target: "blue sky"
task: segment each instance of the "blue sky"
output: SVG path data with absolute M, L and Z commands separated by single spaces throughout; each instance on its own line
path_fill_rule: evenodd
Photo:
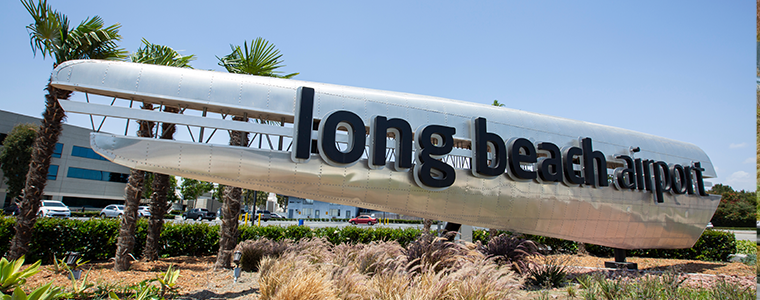
M 709 154 L 719 176 L 710 182 L 728 184 L 736 189 L 755 190 L 755 1 L 537 1 L 492 1 L 479 3 L 444 1 L 313 1 L 303 2 L 281 1 L 123 1 L 49 1 L 54 8 L 67 14 L 74 25 L 88 16 L 101 15 L 107 24 L 121 23 L 122 47 L 133 52 L 140 46 L 141 37 L 197 56 L 194 68 L 222 71 L 215 56 L 228 54 L 231 45 L 262 36 L 280 48 L 286 65 L 284 72 L 300 72 L 296 79 L 444 97 L 487 104 L 496 99 L 511 108 L 608 125 L 693 143 Z M 43 89 L 51 71 L 52 60 L 33 55 L 25 28 L 32 20 L 18 1 L 2 1 L 0 8 L 0 67 L 1 109 L 34 116 L 43 112 Z M 70 117 L 72 124 L 89 127 L 87 119 Z

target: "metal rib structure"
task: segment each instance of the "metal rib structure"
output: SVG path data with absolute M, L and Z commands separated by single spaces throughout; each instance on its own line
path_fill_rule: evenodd
M 432 97 L 309 82 L 109 61 L 86 60 L 63 63 L 52 72 L 52 84 L 58 88 L 188 109 L 234 115 L 245 115 L 260 119 L 294 122 L 298 87 L 310 87 L 315 89 L 313 116 L 317 122 L 332 111 L 341 110 L 353 112 L 367 124 L 374 115 L 405 119 L 414 129 L 432 123 L 456 128 L 457 147 L 442 160 L 451 162 L 458 158 L 466 163 L 455 166 L 457 180 L 445 190 L 432 191 L 418 186 L 411 171 L 397 171 L 390 165 L 381 169 L 370 169 L 366 157 L 348 167 L 335 167 L 314 153 L 308 162 L 292 162 L 289 149 L 259 149 L 129 137 L 98 133 L 92 136 L 92 148 L 110 160 L 128 167 L 294 196 L 491 228 L 499 228 L 626 249 L 641 248 L 685 248 L 694 245 L 719 203 L 719 197 L 666 193 L 663 203 L 657 203 L 650 192 L 619 190 L 612 187 L 571 186 L 566 184 L 514 180 L 507 176 L 486 179 L 475 177 L 469 167 L 472 119 L 480 116 L 488 119 L 488 130 L 504 138 L 521 137 L 534 142 L 551 142 L 561 147 L 577 146 L 578 137 L 593 137 L 595 150 L 605 153 L 610 169 L 624 164 L 613 156 L 619 154 L 632 155 L 631 147 L 641 147 L 634 157 L 686 165 L 701 161 L 704 177 L 715 177 L 715 171 L 707 155 L 695 145 L 612 127 L 515 110 Z M 61 100 L 65 111 L 258 133 L 289 138 L 294 136 L 294 126 L 280 127 Z M 342 135 L 338 142 L 345 142 L 346 136 Z

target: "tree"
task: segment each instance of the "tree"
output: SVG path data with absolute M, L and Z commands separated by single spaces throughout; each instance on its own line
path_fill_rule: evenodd
M 180 185 L 180 194 L 183 200 L 195 200 L 201 195 L 212 190 L 214 187 L 213 183 L 186 178 L 184 178 Z
M 39 51 L 44 58 L 49 56 L 54 59 L 53 68 L 66 61 L 76 59 L 120 59 L 127 53 L 116 44 L 122 38 L 119 34 L 120 24 L 115 24 L 104 28 L 103 20 L 98 16 L 86 19 L 73 29 L 69 27 L 69 20 L 65 15 L 52 9 L 45 0 L 39 0 L 36 4 L 31 0 L 20 0 L 33 19 L 33 23 L 26 27 L 30 37 L 30 44 L 34 55 Z M 62 128 L 62 123 L 65 113 L 57 101 L 70 99 L 71 92 L 54 88 L 49 81 L 46 88 L 46 106 L 38 135 L 35 140 L 19 213 L 15 228 L 16 232 L 7 255 L 9 259 L 17 259 L 28 252 L 36 216 L 47 180 L 47 176 L 50 160 Z
M 264 39 L 259 37 L 254 40 L 250 49 L 245 41 L 243 47 L 231 45 L 231 53 L 218 59 L 221 66 L 231 73 L 255 75 L 282 78 L 292 78 L 299 73 L 284 74 L 278 70 L 284 67 L 280 52 L 274 46 Z M 242 192 L 242 188 L 225 186 L 222 210 L 223 214 L 222 223 L 220 229 L 220 244 L 215 267 L 229 268 L 231 263 L 231 254 L 237 242 L 238 228 L 238 219 L 240 211 L 240 199 Z M 230 145 L 237 146 L 246 146 L 248 142 L 248 132 L 231 131 L 230 136 Z M 234 116 L 232 120 L 248 122 L 247 116 Z
M 0 162 L 7 188 L 7 198 L 14 199 L 20 195 L 24 187 L 31 157 L 33 142 L 37 135 L 37 125 L 23 123 L 25 124 L 17 124 L 8 135 L 3 142 L 3 148 L 0 154 Z
M 151 179 L 150 184 L 146 184 L 145 189 L 152 191 L 145 197 L 151 199 L 150 204 L 150 208 L 151 214 L 146 242 L 143 252 L 142 258 L 146 261 L 153 261 L 158 259 L 159 240 L 164 221 L 164 216 L 169 206 L 169 202 L 173 202 L 171 198 L 176 199 L 175 189 L 176 185 L 176 179 L 172 176 L 165 174 L 155 173 Z M 194 55 L 183 56 L 171 47 L 151 43 L 143 38 L 142 40 L 143 46 L 138 49 L 130 58 L 132 62 L 139 63 L 169 66 L 183 68 L 193 68 L 189 63 L 195 59 Z M 175 124 L 167 123 L 162 123 L 160 139 L 173 139 L 176 130 Z M 166 106 L 162 110 L 167 113 L 178 113 L 180 109 L 176 107 Z
M 277 202 L 279 207 L 284 210 L 287 210 L 288 204 L 288 199 L 290 199 L 286 196 L 278 194 L 276 194 Z
M 721 195 L 720 203 L 715 213 L 711 219 L 712 225 L 727 227 L 752 227 L 756 220 L 757 206 L 757 201 L 756 194 L 742 190 L 738 191 L 733 190 L 730 186 L 721 184 L 715 184 L 707 193 Z
M 135 241 L 134 235 L 136 228 L 137 213 L 138 207 L 143 191 L 145 172 L 141 170 L 131 169 L 130 174 L 125 190 L 125 203 L 124 212 L 120 221 L 119 235 L 117 241 L 117 245 L 114 268 L 115 271 L 125 271 L 129 269 L 130 265 L 130 255 L 134 247 Z M 139 125 L 137 137 L 152 137 L 153 128 L 156 123 L 148 121 L 136 121 Z M 152 104 L 143 104 L 141 109 L 152 109 Z

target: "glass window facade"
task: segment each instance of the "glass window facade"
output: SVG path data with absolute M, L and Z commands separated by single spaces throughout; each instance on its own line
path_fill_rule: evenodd
M 69 167 L 67 177 L 72 178 L 78 178 L 83 179 L 114 182 L 127 183 L 129 174 L 95 170 L 72 167 Z
M 49 180 L 56 180 L 57 178 L 57 174 L 59 167 L 58 165 L 52 165 L 52 164 L 49 166 L 47 178 Z
M 72 149 L 72 156 L 81 157 L 100 160 L 108 160 L 106 159 L 95 152 L 90 148 L 77 146 L 73 146 Z
M 56 143 L 54 151 L 52 155 L 52 157 L 59 158 L 61 158 L 62 153 L 64 144 L 60 143 Z

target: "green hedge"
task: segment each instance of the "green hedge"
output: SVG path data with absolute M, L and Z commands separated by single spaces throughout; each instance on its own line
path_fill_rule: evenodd
M 730 232 L 715 230 L 705 230 L 702 235 L 692 248 L 682 249 L 636 249 L 627 251 L 628 256 L 660 258 L 685 259 L 709 261 L 727 261 L 730 254 L 736 253 L 736 247 L 737 243 L 734 234 Z M 546 253 L 553 254 L 563 253 L 566 254 L 575 254 L 578 250 L 578 243 L 573 241 L 532 235 L 525 235 L 526 238 L 532 240 L 541 245 L 550 247 L 552 249 Z M 614 256 L 614 252 L 613 248 L 591 244 L 585 244 L 586 250 L 592 255 L 604 257 L 610 257 Z M 473 241 L 481 241 L 484 245 L 488 237 L 488 230 L 475 230 L 473 233 Z M 504 233 L 510 233 L 505 231 L 499 231 L 499 234 Z
M 42 260 L 46 263 L 52 262 L 53 253 L 59 257 L 69 251 L 79 251 L 85 259 L 102 260 L 112 257 L 115 252 L 119 226 L 119 219 L 99 219 L 79 220 L 51 218 L 39 218 L 35 224 L 33 237 L 27 257 L 29 261 Z M 362 227 L 350 226 L 342 227 L 311 228 L 304 226 L 251 226 L 241 225 L 239 229 L 239 241 L 264 237 L 274 240 L 288 239 L 297 240 L 314 237 L 324 237 L 333 244 L 348 243 L 367 243 L 378 240 L 396 240 L 403 246 L 413 241 L 421 234 L 421 230 L 416 228 L 396 229 L 381 227 Z M 171 223 L 165 223 L 161 237 L 160 256 L 195 256 L 212 255 L 217 253 L 219 237 L 219 226 L 206 223 Z M 729 255 L 736 252 L 736 241 L 733 233 L 714 230 L 706 230 L 692 249 L 640 249 L 627 251 L 629 256 L 725 261 Z M 576 253 L 578 243 L 559 239 L 536 236 L 526 236 L 540 244 L 550 246 L 553 253 Z M 15 221 L 15 217 L 0 217 L 0 253 L 6 253 L 15 232 L 13 228 Z M 147 233 L 147 221 L 142 219 L 137 222 L 135 248 L 133 252 L 138 257 L 143 249 Z M 613 256 L 612 248 L 587 244 L 586 249 L 592 254 L 599 256 Z M 474 230 L 473 235 L 474 241 L 487 242 L 488 234 L 487 230 Z

